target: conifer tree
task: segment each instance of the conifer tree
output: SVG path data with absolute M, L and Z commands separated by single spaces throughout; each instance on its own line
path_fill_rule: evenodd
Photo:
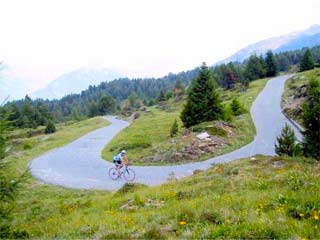
M 320 84 L 319 80 L 311 79 L 308 85 L 307 92 L 308 98 L 303 106 L 303 124 L 305 128 L 303 135 L 304 138 L 302 143 L 303 147 L 304 156 L 316 158 L 318 160 L 320 160 Z
M 165 101 L 166 101 L 166 98 L 164 90 L 161 90 L 158 97 L 158 102 Z
M 310 50 L 308 49 L 310 48 L 308 48 L 305 53 L 301 62 L 300 67 L 300 71 L 305 71 L 313 69 L 315 64 L 314 61 L 313 57 Z
M 234 114 L 235 115 L 239 115 L 243 113 L 244 111 L 244 110 L 239 101 L 237 98 L 233 98 L 232 102 L 231 102 L 230 106 Z
M 272 51 L 270 50 L 269 50 L 266 55 L 265 63 L 266 67 L 266 76 L 269 77 L 273 77 L 277 75 L 278 73 L 278 68 L 277 63 L 274 56 Z
M 12 177 L 9 171 L 8 172 L 9 166 L 9 162 L 4 160 L 6 156 L 7 138 L 7 131 L 9 124 L 5 116 L 1 115 L 0 118 L 0 238 L 13 238 L 9 235 L 11 226 L 10 225 L 8 219 L 11 213 L 12 209 L 12 203 L 14 202 L 17 193 L 20 187 L 26 176 L 25 174 L 24 174 L 17 178 Z M 2 231 L 3 227 L 7 227 L 8 231 L 4 232 Z
M 113 112 L 115 108 L 115 102 L 114 100 L 110 95 L 106 94 L 105 96 L 101 97 L 98 103 L 98 108 L 101 115 L 105 115 L 105 114 Z
M 53 122 L 54 121 L 49 120 L 45 129 L 45 134 L 48 134 L 56 132 L 56 128 Z
M 182 98 L 183 93 L 184 95 L 184 87 L 180 79 L 178 79 L 175 84 L 174 89 L 174 93 L 176 101 L 180 101 Z
M 205 121 L 209 121 L 218 119 L 223 117 L 223 108 L 219 94 L 215 83 L 212 78 L 211 73 L 205 63 L 203 63 L 200 69 L 199 75 L 193 81 L 190 90 L 188 94 L 187 102 L 181 114 L 181 119 L 185 127 L 189 127 Z
M 279 155 L 281 156 L 282 155 L 294 156 L 298 154 L 299 152 L 299 145 L 296 144 L 296 138 L 294 132 L 290 127 L 290 126 L 286 124 L 284 128 L 283 128 L 280 136 L 278 137 L 277 138 L 277 144 L 275 144 L 275 152 Z
M 245 77 L 249 80 L 251 81 L 257 79 L 265 77 L 266 72 L 265 68 L 265 64 L 264 60 L 262 56 L 259 57 L 255 55 L 251 55 L 248 60 L 245 70 Z

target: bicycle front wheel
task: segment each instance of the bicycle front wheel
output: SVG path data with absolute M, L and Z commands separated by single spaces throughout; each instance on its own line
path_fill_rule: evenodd
M 113 167 L 109 169 L 109 174 L 110 178 L 114 180 L 118 179 L 118 173 L 116 168 Z
M 134 181 L 135 179 L 136 174 L 135 173 L 133 169 L 129 168 L 128 168 L 124 170 L 123 175 L 125 180 L 128 181 Z

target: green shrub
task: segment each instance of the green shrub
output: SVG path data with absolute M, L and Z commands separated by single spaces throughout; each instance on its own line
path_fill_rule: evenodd
M 172 137 L 176 135 L 177 135 L 178 131 L 178 124 L 176 118 L 171 128 L 170 133 L 170 137 Z
M 45 134 L 50 134 L 56 132 L 56 128 L 53 122 L 54 121 L 49 120 L 45 129 Z
M 26 150 L 31 149 L 33 144 L 32 141 L 28 140 L 25 140 L 22 145 L 23 150 Z
M 225 121 L 232 122 L 234 121 L 234 114 L 231 108 L 230 107 L 226 107 L 225 109 L 223 118 Z
M 235 116 L 239 115 L 245 112 L 243 106 L 242 107 L 238 99 L 237 98 L 233 98 L 232 103 L 231 101 L 230 107 Z

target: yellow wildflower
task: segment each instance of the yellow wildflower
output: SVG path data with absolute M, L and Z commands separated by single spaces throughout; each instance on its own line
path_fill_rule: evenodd
M 180 221 L 179 224 L 182 225 L 186 225 L 188 223 L 185 221 Z
M 107 210 L 106 213 L 109 214 L 114 215 L 114 212 L 111 210 Z
M 319 220 L 319 216 L 318 215 L 314 215 L 314 219 L 317 220 Z
M 304 214 L 302 213 L 299 214 L 300 217 L 304 217 Z

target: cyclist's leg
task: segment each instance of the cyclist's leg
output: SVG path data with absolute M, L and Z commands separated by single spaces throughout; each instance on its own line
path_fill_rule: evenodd
M 122 166 L 121 161 L 117 161 L 116 164 L 117 171 L 118 175 L 119 178 L 120 176 L 120 170 Z

